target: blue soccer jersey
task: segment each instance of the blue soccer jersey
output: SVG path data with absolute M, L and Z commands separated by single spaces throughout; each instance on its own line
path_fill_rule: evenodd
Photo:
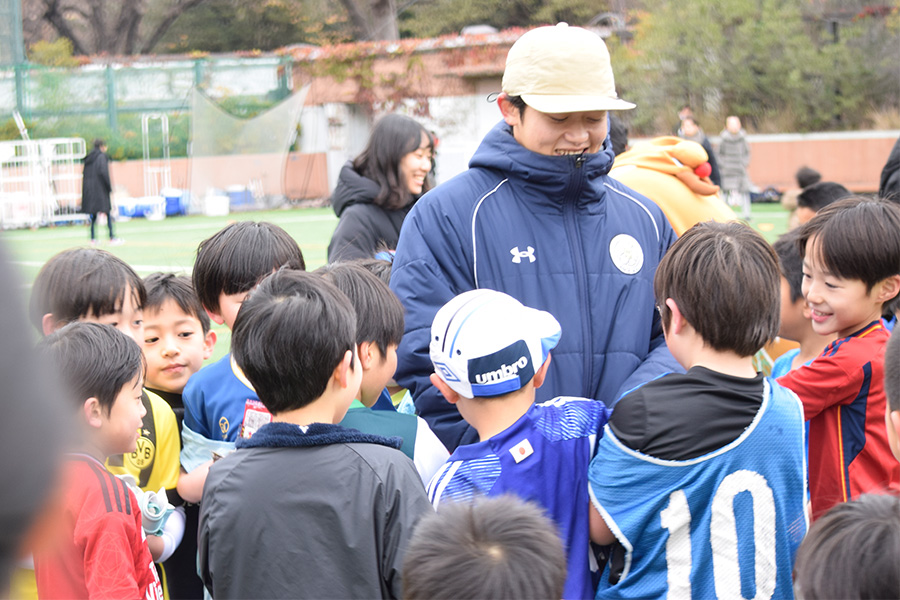
M 436 508 L 444 501 L 465 501 L 481 495 L 494 496 L 510 493 L 542 506 L 557 524 L 567 552 L 568 572 L 563 598 L 587 598 L 593 595 L 589 538 L 589 499 L 587 481 L 588 467 L 595 448 L 598 434 L 608 419 L 609 411 L 602 402 L 572 398 L 558 398 L 541 404 L 536 404 L 512 426 L 485 441 L 458 447 L 447 462 L 432 479 L 428 489 L 429 497 Z
M 229 353 L 218 361 L 200 370 L 189 379 L 182 396 L 185 409 L 182 436 L 184 444 L 181 457 L 182 465 L 189 472 L 212 457 L 211 451 L 225 452 L 233 449 L 238 437 L 248 437 L 262 425 L 271 421 L 271 416 L 258 400 L 258 396 Z
M 609 585 L 609 568 L 602 576 L 596 598 L 792 598 L 792 571 L 795 553 L 807 529 L 805 459 L 803 444 L 803 408 L 796 396 L 770 379 L 765 380 L 763 402 L 751 425 L 736 440 L 717 450 L 694 459 L 679 461 L 658 459 L 625 447 L 607 426 L 590 469 L 590 489 L 592 501 L 625 550 L 624 569 L 616 585 Z

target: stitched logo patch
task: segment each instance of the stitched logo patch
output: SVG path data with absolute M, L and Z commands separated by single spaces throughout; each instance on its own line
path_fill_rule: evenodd
M 610 241 L 609 250 L 610 256 L 613 263 L 621 272 L 629 275 L 638 273 L 642 268 L 644 259 L 642 249 L 638 241 L 633 237 L 627 234 L 618 234 Z

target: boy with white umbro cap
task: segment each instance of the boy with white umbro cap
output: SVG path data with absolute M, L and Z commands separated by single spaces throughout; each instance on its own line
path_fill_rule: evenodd
M 478 432 L 479 442 L 458 447 L 428 485 L 428 494 L 437 509 L 443 501 L 468 501 L 476 497 L 511 493 L 542 506 L 555 522 L 566 549 L 568 573 L 563 598 L 586 598 L 595 595 L 591 574 L 593 562 L 588 535 L 589 509 L 587 470 L 595 449 L 598 432 L 607 421 L 610 413 L 602 402 L 580 398 L 560 397 L 535 405 L 535 389 L 543 384 L 550 361 L 550 353 L 562 335 L 559 323 L 550 313 L 527 307 L 505 293 L 481 288 L 458 295 L 439 310 L 431 327 L 430 354 L 435 370 L 430 379 L 448 401 L 457 406 L 462 417 Z

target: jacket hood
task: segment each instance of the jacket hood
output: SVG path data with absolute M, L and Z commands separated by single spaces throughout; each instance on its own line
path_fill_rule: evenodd
M 94 148 L 86 155 L 83 161 L 83 165 L 88 165 L 93 163 L 97 161 L 102 154 L 101 150 Z
M 353 169 L 352 162 L 348 161 L 341 169 L 337 184 L 331 198 L 331 203 L 336 215 L 340 217 L 346 208 L 355 204 L 372 204 L 380 189 L 379 183 L 361 175 Z

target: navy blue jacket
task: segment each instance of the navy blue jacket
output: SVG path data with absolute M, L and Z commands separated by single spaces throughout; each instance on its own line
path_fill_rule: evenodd
M 525 149 L 515 140 L 509 127 L 502 121 L 487 134 L 470 162 L 470 169 L 426 194 L 415 206 L 403 224 L 390 283 L 406 308 L 406 331 L 399 348 L 396 381 L 410 390 L 418 411 L 449 449 L 478 439 L 456 411 L 431 385 L 428 378 L 433 371 L 428 351 L 431 323 L 438 309 L 455 295 L 479 287 L 506 292 L 531 307 L 548 311 L 562 324 L 562 338 L 553 352 L 548 378 L 536 394 L 539 402 L 563 395 L 599 399 L 611 407 L 624 392 L 663 373 L 680 369 L 666 348 L 653 294 L 653 278 L 658 262 L 677 237 L 657 204 L 608 177 L 614 156 L 608 138 L 600 152 L 581 156 L 544 156 Z

